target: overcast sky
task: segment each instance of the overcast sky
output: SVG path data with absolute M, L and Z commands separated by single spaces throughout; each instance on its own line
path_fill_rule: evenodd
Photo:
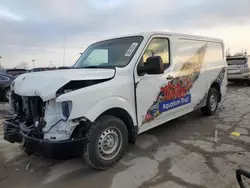
M 0 53 L 2 65 L 6 67 L 12 67 L 23 61 L 27 62 L 32 68 L 32 59 L 35 59 L 36 66 L 47 66 L 51 61 L 54 65 L 59 66 L 63 64 L 63 56 L 64 36 L 66 36 L 66 42 L 65 65 L 69 65 L 73 64 L 81 52 L 91 43 L 101 39 L 122 34 L 137 32 L 157 30 L 189 33 L 222 38 L 225 42 L 226 48 L 230 48 L 231 52 L 241 51 L 242 48 L 247 48 L 250 54 L 250 0 L 144 0 L 0 0 Z

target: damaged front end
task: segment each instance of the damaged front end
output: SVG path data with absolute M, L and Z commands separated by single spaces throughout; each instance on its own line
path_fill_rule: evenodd
M 4 139 L 12 143 L 16 142 L 21 143 L 23 148 L 28 154 L 37 153 L 47 158 L 62 159 L 66 159 L 74 157 L 81 154 L 84 141 L 84 137 L 79 127 L 87 127 L 88 121 L 79 119 L 77 120 L 69 120 L 70 113 L 72 108 L 72 103 L 69 101 L 61 102 L 57 102 L 53 99 L 44 102 L 39 96 L 21 96 L 16 94 L 12 91 L 9 102 L 13 113 L 13 118 L 4 121 Z

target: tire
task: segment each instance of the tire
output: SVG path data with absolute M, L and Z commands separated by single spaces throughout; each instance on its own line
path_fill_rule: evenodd
M 113 116 L 106 115 L 101 117 L 95 122 L 93 124 L 89 130 L 86 134 L 86 141 L 84 145 L 83 156 L 87 164 L 96 169 L 102 170 L 107 169 L 111 167 L 117 163 L 123 156 L 128 146 L 128 131 L 126 126 L 122 120 Z
M 3 93 L 3 99 L 4 101 L 8 101 L 9 99 L 8 94 L 9 96 L 10 88 L 6 88 Z
M 201 108 L 202 114 L 205 116 L 210 116 L 214 115 L 217 110 L 219 102 L 219 93 L 217 89 L 213 87 L 211 88 L 210 89 L 208 95 L 207 102 L 205 107 Z

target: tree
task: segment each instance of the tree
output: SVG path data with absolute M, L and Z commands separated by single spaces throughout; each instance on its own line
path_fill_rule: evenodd
M 19 63 L 15 68 L 26 69 L 28 69 L 29 66 L 28 63 L 23 61 L 24 62 Z
M 238 52 L 233 55 L 235 56 L 243 56 L 243 53 L 242 52 Z

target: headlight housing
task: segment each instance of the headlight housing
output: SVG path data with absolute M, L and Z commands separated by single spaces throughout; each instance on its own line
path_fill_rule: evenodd
M 62 102 L 62 113 L 64 117 L 68 119 L 72 109 L 72 102 L 70 101 L 66 101 Z

